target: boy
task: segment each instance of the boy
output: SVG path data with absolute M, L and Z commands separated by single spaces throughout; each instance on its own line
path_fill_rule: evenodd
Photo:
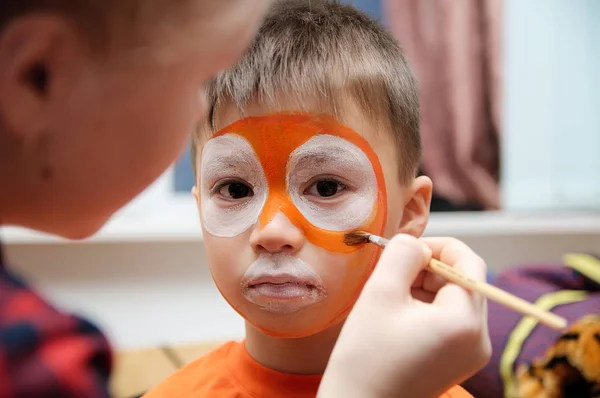
M 187 397 L 314 397 L 344 321 L 378 260 L 379 250 L 371 245 L 349 247 L 343 243 L 344 231 L 361 230 L 390 237 L 398 233 L 420 237 L 427 223 L 432 186 L 428 177 L 415 177 L 420 156 L 419 117 L 417 84 L 397 44 L 382 27 L 352 7 L 322 0 L 302 1 L 289 0 L 278 2 L 265 20 L 253 45 L 236 66 L 218 75 L 208 90 L 211 110 L 207 123 L 194 135 L 192 155 L 198 183 L 193 192 L 198 202 L 208 261 L 215 283 L 226 300 L 246 321 L 246 342 L 230 342 L 180 370 L 147 394 L 146 398 Z M 457 386 L 445 394 L 452 397 L 470 396 Z

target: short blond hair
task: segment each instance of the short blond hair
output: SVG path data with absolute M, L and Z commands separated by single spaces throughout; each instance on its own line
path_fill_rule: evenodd
M 329 0 L 282 0 L 275 3 L 262 25 L 253 43 L 239 62 L 221 73 L 209 84 L 207 91 L 210 110 L 207 121 L 209 134 L 215 131 L 214 115 L 221 104 L 233 104 L 242 111 L 247 104 L 253 101 L 275 104 L 279 94 L 298 99 L 298 106 L 302 107 L 303 98 L 318 98 L 336 115 L 344 98 L 350 96 L 373 121 L 384 122 L 380 125 L 390 131 L 398 152 L 400 178 L 405 181 L 415 176 L 421 156 L 421 147 L 419 127 L 419 106 L 417 82 L 397 42 L 388 31 L 373 19 L 349 5 Z M 196 132 L 193 137 L 191 152 L 195 172 L 196 151 L 202 140 L 202 133 Z

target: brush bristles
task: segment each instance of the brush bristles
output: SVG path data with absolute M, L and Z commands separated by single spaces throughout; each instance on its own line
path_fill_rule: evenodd
M 350 246 L 367 243 L 369 242 L 369 238 L 370 234 L 365 232 L 359 231 L 353 231 L 355 232 L 350 232 L 345 234 L 344 237 L 344 242 L 345 244 Z

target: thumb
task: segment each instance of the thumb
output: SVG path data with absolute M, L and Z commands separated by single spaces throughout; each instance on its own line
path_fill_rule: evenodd
M 413 282 L 428 263 L 431 257 L 431 251 L 427 245 L 412 236 L 403 234 L 398 234 L 392 238 L 387 246 L 384 250 L 370 278 L 365 286 L 364 290 L 375 290 L 378 294 L 393 295 L 401 299 L 411 296 L 411 286 Z

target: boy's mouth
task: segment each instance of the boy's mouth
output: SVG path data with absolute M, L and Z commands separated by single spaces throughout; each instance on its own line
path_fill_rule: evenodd
M 250 302 L 257 305 L 266 311 L 283 314 L 289 314 L 319 302 L 325 297 L 323 290 L 308 282 L 295 280 L 281 281 L 279 277 L 275 277 L 273 281 L 269 281 L 266 277 L 264 281 L 250 282 L 242 291 L 243 296 Z
M 310 267 L 299 259 L 288 255 L 282 256 L 273 255 L 266 257 L 260 258 L 251 265 L 241 287 L 242 294 L 246 300 L 270 312 L 285 314 L 293 313 L 303 308 L 314 304 L 324 299 L 325 294 L 321 279 Z
M 305 280 L 299 279 L 293 276 L 284 274 L 282 275 L 264 275 L 252 281 L 248 281 L 246 289 L 262 296 L 269 297 L 273 299 L 300 299 L 309 295 L 316 288 L 315 281 Z

